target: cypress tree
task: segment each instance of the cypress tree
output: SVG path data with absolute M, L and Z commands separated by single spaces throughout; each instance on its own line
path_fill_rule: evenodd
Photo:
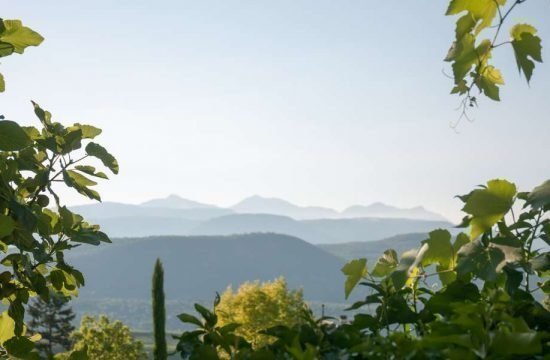
M 47 302 L 39 298 L 35 298 L 28 306 L 28 313 L 31 318 L 28 324 L 30 333 L 37 333 L 41 334 L 42 338 L 36 345 L 37 349 L 47 358 L 51 358 L 56 351 L 63 350 L 69 350 L 72 344 L 70 335 L 75 329 L 72 323 L 75 317 L 71 307 L 68 304 L 68 299 L 64 296 L 60 294 L 51 294 L 49 301 Z
M 153 356 L 154 360 L 167 360 L 167 349 L 165 329 L 165 323 L 166 319 L 165 310 L 165 304 L 163 284 L 164 280 L 164 273 L 162 264 L 158 258 L 155 264 L 152 282 L 152 299 L 153 313 L 154 335 L 154 339 L 155 343 Z

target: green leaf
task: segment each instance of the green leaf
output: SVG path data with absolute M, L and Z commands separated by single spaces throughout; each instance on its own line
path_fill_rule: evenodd
M 87 139 L 92 139 L 101 134 L 102 130 L 96 127 L 90 125 L 86 125 L 77 123 L 72 126 L 67 128 L 68 131 L 80 130 L 82 133 L 82 138 Z
M 486 96 L 495 101 L 500 101 L 499 88 L 497 85 L 503 85 L 504 81 L 500 71 L 492 66 L 486 66 L 476 81 L 476 84 L 478 87 Z
M 5 90 L 5 81 L 3 76 L 0 72 L 0 92 L 4 92 Z
M 530 81 L 535 65 L 534 61 L 541 63 L 542 61 L 542 52 L 541 39 L 536 35 L 537 31 L 533 26 L 526 24 L 517 24 L 511 29 L 512 43 L 517 65 L 519 71 L 524 73 L 528 82 Z
M 8 340 L 14 337 L 15 335 L 15 323 L 13 319 L 8 315 L 7 311 L 5 311 L 0 314 L 0 345 L 2 345 Z
M 423 266 L 428 266 L 434 264 L 439 264 L 445 267 L 449 267 L 454 261 L 454 252 L 451 243 L 451 234 L 446 230 L 438 229 L 429 233 L 429 238 L 423 241 L 422 243 L 427 245 L 427 249 L 421 253 L 422 257 L 421 262 Z
M 372 276 L 377 277 L 384 277 L 388 275 L 397 267 L 398 263 L 398 257 L 396 251 L 392 249 L 387 249 L 383 254 L 377 261 L 372 272 L 371 271 Z
M 3 42 L 0 41 L 0 57 L 3 57 L 8 56 L 13 54 L 14 50 L 14 46 L 11 44 Z M 4 30 L 0 29 L 0 33 Z
M 0 214 L 0 238 L 7 237 L 5 236 L 11 235 L 16 226 L 14 220 L 10 217 L 6 215 Z
M 88 360 L 87 349 L 88 351 L 88 347 L 89 346 L 85 345 L 84 346 L 82 349 L 76 350 L 71 351 L 71 352 L 67 360 Z
M 177 316 L 179 320 L 183 322 L 184 323 L 189 323 L 199 326 L 197 327 L 202 327 L 203 325 L 200 320 L 196 318 L 196 317 L 189 314 L 183 313 Z
M 346 275 L 345 288 L 345 298 L 347 299 L 352 291 L 358 283 L 363 277 L 367 275 L 367 259 L 362 258 L 353 260 L 344 265 L 344 267 L 340 270 Z
M 413 249 L 406 252 L 402 254 L 399 264 L 396 268 L 391 274 L 390 276 L 395 287 L 398 289 L 402 288 L 407 282 L 409 280 L 411 273 L 410 274 L 411 267 L 414 263 L 416 259 L 417 253 L 418 251 Z
M 541 339 L 544 335 L 535 331 L 527 332 L 510 332 L 500 331 L 495 334 L 491 345 L 491 349 L 495 354 L 499 354 L 508 359 L 512 354 L 517 355 L 540 354 L 542 351 Z
M 474 239 L 483 233 L 491 229 L 497 222 L 501 220 L 510 209 L 512 207 L 516 193 L 516 189 L 515 185 L 505 180 L 497 180 L 489 180 L 486 187 L 472 191 L 467 197 L 465 205 L 462 210 L 472 216 L 470 221 L 471 229 L 470 238 Z
M 38 104 L 33 101 L 30 102 L 34 105 L 34 110 L 36 115 L 44 126 L 47 127 L 51 125 L 52 125 L 51 118 L 51 113 L 42 109 Z
M 3 20 L 4 27 L 5 27 L 4 31 L 0 35 L 0 41 L 13 45 L 15 52 L 20 54 L 24 52 L 25 48 L 29 46 L 37 46 L 41 44 L 44 39 L 41 35 L 29 28 L 22 25 L 22 22 L 19 20 Z
M 546 205 L 550 205 L 550 180 L 547 180 L 542 184 L 538 186 L 532 191 L 528 194 L 526 204 L 530 205 L 534 209 L 538 209 Z
M 115 174 L 117 174 L 119 170 L 119 166 L 117 160 L 109 153 L 108 153 L 106 149 L 100 145 L 96 143 L 90 142 L 86 147 L 86 153 L 91 156 L 95 157 L 102 161 L 103 164 L 108 168 Z
M 199 312 L 204 319 L 207 325 L 212 326 L 216 325 L 217 321 L 217 316 L 212 312 L 201 305 L 197 303 L 193 305 L 197 312 Z
M 4 121 L 0 121 L 0 151 L 15 151 L 20 150 L 32 144 L 31 139 L 27 135 L 25 131 L 15 122 L 7 120 L 2 120 Z
M 23 336 L 13 337 L 5 342 L 4 345 L 5 348 L 11 356 L 19 357 L 20 358 L 24 358 L 32 351 L 34 347 L 34 343 L 28 338 Z
M 522 251 L 521 247 L 516 247 L 497 244 L 492 243 L 486 248 L 479 239 L 463 246 L 458 253 L 457 264 L 457 272 L 460 278 L 472 274 L 486 281 L 492 281 L 496 280 L 498 274 L 502 272 L 507 263 L 514 263 L 522 260 Z
M 78 165 L 74 167 L 76 168 L 75 169 L 89 175 L 104 179 L 108 179 L 107 175 L 105 173 L 101 172 L 96 172 L 96 170 L 93 166 L 83 165 Z
M 72 170 L 68 170 L 63 172 L 64 180 L 67 186 L 75 188 L 78 192 L 90 198 L 91 199 L 101 201 L 100 194 L 96 191 L 88 188 L 88 186 L 92 186 L 97 185 L 97 183 L 89 179 L 77 172 Z
M 474 24 L 476 24 L 475 28 L 475 35 L 479 34 L 484 29 L 490 26 L 497 13 L 498 6 L 504 6 L 507 0 L 451 0 L 451 1 L 445 15 L 455 15 L 466 11 L 468 13 L 464 16 L 469 16 Z M 470 30 L 474 29 L 472 25 Z

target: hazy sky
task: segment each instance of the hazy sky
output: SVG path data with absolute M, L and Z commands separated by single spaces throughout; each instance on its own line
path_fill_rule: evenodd
M 442 62 L 453 36 L 454 19 L 443 17 L 448 1 L 284 0 L 106 1 L 0 1 L 3 18 L 19 18 L 47 38 L 40 48 L 30 48 L 24 56 L 5 57 L 0 66 L 7 83 L 7 92 L 0 96 L 0 111 L 9 118 L 28 123 L 35 122 L 29 100 L 33 99 L 52 112 L 58 121 L 96 124 L 105 131 L 98 140 L 120 159 L 121 174 L 97 188 L 106 200 L 133 203 L 172 193 L 200 201 L 228 206 L 251 194 L 285 198 L 300 205 L 322 205 L 340 208 L 353 204 L 380 201 L 404 207 L 423 205 L 453 219 L 460 218 L 460 202 L 452 198 L 491 178 L 506 177 L 525 190 L 550 177 L 550 65 L 544 64 L 536 69 L 530 89 L 519 76 L 510 48 L 499 48 L 494 63 L 503 70 L 507 84 L 502 90 L 502 104 L 483 100 L 473 115 L 475 123 L 463 122 L 457 135 L 448 125 L 456 119 L 459 99 L 448 95 L 452 82 L 441 73 L 449 65 Z M 544 45 L 550 42 L 550 0 L 529 0 L 510 16 L 510 21 L 528 21 L 537 26 Z M 84 202 L 70 191 L 68 203 Z M 550 60 L 549 44 L 545 46 L 543 57 Z

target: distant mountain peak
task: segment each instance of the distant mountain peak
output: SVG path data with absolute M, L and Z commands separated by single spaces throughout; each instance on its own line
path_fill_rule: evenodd
M 339 214 L 334 210 L 329 208 L 306 206 L 308 207 L 299 206 L 280 198 L 268 197 L 257 195 L 253 195 L 248 197 L 231 207 L 232 210 L 238 213 L 258 213 L 280 215 L 291 217 L 297 219 L 331 218 L 336 216 Z
M 215 206 L 198 202 L 192 200 L 186 199 L 176 194 L 170 194 L 163 198 L 152 199 L 141 204 L 142 206 L 153 207 L 157 207 L 179 209 L 186 209 L 209 208 L 214 208 Z
M 354 205 L 347 208 L 340 214 L 345 217 L 369 217 L 392 218 L 405 218 L 421 220 L 434 220 L 449 221 L 441 215 L 426 209 L 422 206 L 418 206 L 410 208 L 400 208 L 380 202 L 375 202 L 367 206 L 361 205 Z

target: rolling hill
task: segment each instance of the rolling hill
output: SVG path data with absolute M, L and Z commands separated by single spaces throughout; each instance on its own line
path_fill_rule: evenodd
M 250 235 L 180 237 L 174 236 L 124 239 L 115 239 L 112 244 L 104 246 L 88 251 L 89 247 L 79 247 L 69 257 L 71 262 L 86 274 L 86 286 L 82 292 L 82 297 L 137 298 L 148 298 L 150 293 L 150 279 L 154 262 L 157 257 L 161 259 L 165 268 L 166 295 L 168 299 L 212 299 L 216 291 L 222 291 L 230 284 L 236 285 L 249 280 L 269 280 L 284 275 L 291 287 L 305 287 L 305 297 L 312 300 L 339 301 L 343 299 L 343 277 L 339 271 L 343 263 L 341 259 L 295 237 L 275 234 L 248 234 Z

